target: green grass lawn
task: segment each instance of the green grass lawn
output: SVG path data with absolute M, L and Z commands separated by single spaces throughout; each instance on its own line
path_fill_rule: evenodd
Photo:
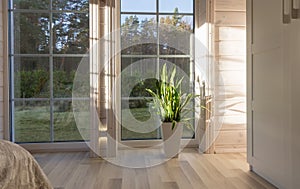
M 15 123 L 15 142 L 50 142 L 50 113 L 49 106 L 43 105 L 29 106 L 25 106 L 18 105 L 15 109 L 14 119 Z M 138 139 L 157 139 L 161 138 L 159 122 L 157 117 L 149 112 L 148 108 L 135 108 L 131 109 L 122 109 L 122 122 L 124 126 L 121 129 L 123 140 Z M 79 133 L 72 110 L 65 111 L 54 111 L 53 117 L 54 131 L 54 141 L 79 141 L 84 139 L 89 140 L 89 121 L 90 117 L 88 112 L 84 112 L 79 115 L 82 117 L 78 117 L 79 124 L 81 128 Z M 183 137 L 189 138 L 193 136 L 193 131 L 188 128 L 184 128 L 184 132 Z M 80 135 L 83 134 L 83 137 Z
M 138 139 L 160 139 L 161 137 L 160 124 L 159 118 L 154 111 L 153 113 L 152 111 L 152 117 L 149 108 L 133 108 L 131 109 L 123 109 L 122 112 L 122 122 L 121 135 L 123 140 Z M 183 136 L 185 138 L 189 138 L 193 137 L 194 133 L 192 130 L 185 126 L 184 125 Z M 150 132 L 145 132 L 148 131 Z
M 26 107 L 26 108 L 18 107 L 15 108 L 14 120 L 15 122 L 15 142 L 50 142 L 50 114 L 48 106 L 36 106 Z M 83 140 L 81 135 L 82 133 L 87 140 L 89 132 L 88 128 L 81 128 L 81 132 L 78 131 L 72 111 L 63 111 L 61 112 L 54 112 L 53 125 L 54 123 L 54 141 L 74 141 Z M 86 112 L 86 117 L 83 118 L 87 125 L 89 125 L 89 114 L 90 113 Z

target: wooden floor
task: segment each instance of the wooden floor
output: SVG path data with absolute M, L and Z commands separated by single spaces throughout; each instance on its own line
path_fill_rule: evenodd
M 68 153 L 53 153 L 33 154 L 41 166 L 55 188 L 64 189 L 143 189 L 199 189 L 205 188 L 214 189 L 243 189 L 254 188 L 261 189 L 274 187 L 264 180 L 255 174 L 249 171 L 249 167 L 246 162 L 246 154 L 199 154 L 195 149 L 189 149 L 181 152 L 178 159 L 174 158 L 160 165 L 148 168 L 125 168 L 114 165 L 102 159 L 90 159 L 88 152 Z

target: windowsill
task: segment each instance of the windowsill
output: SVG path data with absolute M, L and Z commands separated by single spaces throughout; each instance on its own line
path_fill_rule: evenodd
M 88 151 L 91 149 L 88 147 L 89 143 L 90 142 L 59 142 L 55 143 L 26 143 L 18 144 L 27 150 L 32 153 L 37 153 L 44 152 L 42 153 L 51 152 L 75 152 L 80 151 L 80 152 L 84 151 Z

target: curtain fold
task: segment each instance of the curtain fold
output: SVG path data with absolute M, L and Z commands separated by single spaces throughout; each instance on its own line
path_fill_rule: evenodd
M 118 62 L 117 51 L 118 43 L 116 43 L 119 32 L 114 32 L 117 30 L 119 17 L 119 12 L 117 6 L 116 0 L 90 0 L 90 47 L 91 45 L 90 54 L 90 72 L 91 100 L 91 127 L 90 138 L 91 156 L 94 157 L 98 156 L 107 157 L 111 157 L 116 155 L 117 141 L 117 135 L 116 128 L 117 123 L 115 113 L 116 91 L 117 87 L 115 85 L 116 73 Z

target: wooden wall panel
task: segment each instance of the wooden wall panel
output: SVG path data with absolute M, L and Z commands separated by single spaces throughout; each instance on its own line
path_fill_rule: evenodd
M 246 12 L 240 12 L 222 11 L 218 11 L 216 12 L 215 13 L 215 20 L 214 22 L 216 26 L 246 26 Z
M 227 100 L 215 101 L 214 105 L 215 109 L 215 115 L 220 116 L 227 116 L 238 115 L 245 114 L 246 104 L 245 99 L 239 99 L 235 100 Z
M 245 56 L 246 54 L 246 45 L 245 41 L 218 41 L 220 42 L 215 42 L 215 52 L 219 54 L 216 55 L 221 56 L 242 56 L 240 55 Z
M 245 62 L 246 60 L 244 55 L 240 56 L 234 56 L 228 55 L 230 56 L 220 56 L 215 59 L 217 60 L 216 63 L 217 63 L 216 67 L 217 71 L 222 71 L 239 70 L 245 70 L 246 67 Z
M 218 11 L 246 11 L 246 0 L 217 0 L 215 6 L 215 10 Z
M 241 71 L 237 70 L 233 70 L 231 71 L 218 71 L 216 77 L 216 85 L 219 86 L 221 86 L 220 85 L 225 87 L 225 91 L 227 88 L 231 88 L 228 86 L 233 86 L 238 85 L 240 86 L 245 85 L 246 79 L 246 72 L 245 70 Z
M 245 41 L 246 39 L 246 30 L 244 26 L 238 27 L 240 26 L 234 27 L 230 27 L 222 26 L 220 27 L 216 27 L 215 30 L 215 39 L 216 41 L 223 40 L 236 40 Z
M 235 85 L 237 86 L 232 86 L 228 87 L 224 86 L 215 86 L 215 100 L 223 100 L 228 99 L 241 98 L 245 98 L 246 94 L 246 86 L 244 85 Z
M 232 124 L 233 125 L 240 124 L 244 124 L 246 121 L 246 117 L 244 116 L 238 115 L 240 116 L 229 116 L 223 117 L 222 123 L 226 125 L 226 124 L 228 125 Z
M 214 131 L 217 136 L 214 145 L 214 153 L 241 152 L 246 152 L 246 27 L 246 0 L 214 0 L 214 18 L 213 23 L 215 23 L 213 32 L 214 42 L 215 72 L 214 101 L 213 107 L 215 119 Z

